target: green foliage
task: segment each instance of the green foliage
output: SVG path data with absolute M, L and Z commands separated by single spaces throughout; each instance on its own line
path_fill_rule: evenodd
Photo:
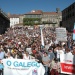
M 23 25 L 36 25 L 41 24 L 41 18 L 24 18 L 23 21 Z

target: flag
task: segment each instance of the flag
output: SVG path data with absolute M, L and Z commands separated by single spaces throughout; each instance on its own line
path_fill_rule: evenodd
M 73 35 L 73 40 L 75 40 L 75 25 L 74 23 Z
M 44 40 L 43 31 L 44 25 L 40 25 L 41 35 L 41 48 L 44 48 Z
M 42 29 L 41 30 L 41 44 L 43 48 L 44 46 L 44 39 Z

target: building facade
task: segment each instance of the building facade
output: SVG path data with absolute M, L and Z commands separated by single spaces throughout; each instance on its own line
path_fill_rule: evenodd
M 8 13 L 8 15 L 10 19 L 10 27 L 12 27 L 17 24 L 19 24 L 19 16 L 21 15 L 13 14 Z
M 10 26 L 10 21 L 8 17 L 5 12 L 1 9 L 0 10 L 0 34 L 4 34 L 8 27 L 9 29 Z
M 73 31 L 73 27 L 75 22 L 75 2 L 69 6 L 62 11 L 62 25 L 64 28 L 65 26 L 68 31 Z
M 60 23 L 62 21 L 62 14 L 59 9 L 56 10 L 56 12 L 44 12 L 42 10 L 33 10 L 32 11 L 25 14 L 22 14 L 22 15 L 16 15 L 15 13 L 14 15 L 8 14 L 9 18 L 10 18 L 10 26 L 14 26 L 14 25 L 19 24 L 20 25 L 20 24 L 23 25 L 23 20 L 24 20 L 24 18 L 29 18 L 30 20 L 31 18 L 36 18 L 39 19 L 39 20 L 34 20 L 35 21 L 35 24 L 34 25 L 39 25 L 39 24 L 43 24 L 47 26 L 50 26 L 50 27 L 59 27 L 60 26 Z M 39 21 L 41 19 L 41 21 Z M 40 22 L 40 23 L 39 23 Z
M 25 14 L 24 17 L 27 18 L 42 18 L 42 13 L 44 13 L 40 10 L 33 10 L 30 12 Z
M 32 11 L 24 15 L 24 18 L 41 18 L 41 24 L 42 24 L 53 27 L 59 27 L 60 25 L 60 21 L 62 21 L 62 13 L 58 10 L 55 12 L 44 12 L 40 10 L 32 10 Z
M 60 21 L 62 21 L 62 16 L 61 12 L 43 12 L 42 18 L 42 22 L 47 22 L 44 24 L 49 26 L 52 27 L 59 27 L 60 25 Z M 46 24 L 46 23 L 47 23 L 48 24 Z
M 23 14 L 19 16 L 19 24 L 23 24 L 23 22 L 24 14 Z
M 41 18 L 42 18 L 42 11 L 41 10 L 32 10 L 31 12 L 28 12 L 28 13 L 24 14 L 24 19 L 25 19 L 23 22 L 25 22 L 24 24 L 26 25 L 26 24 L 30 24 L 30 25 L 37 25 L 41 23 Z M 25 22 L 26 19 L 28 19 L 27 21 Z M 26 23 L 27 22 L 27 23 Z

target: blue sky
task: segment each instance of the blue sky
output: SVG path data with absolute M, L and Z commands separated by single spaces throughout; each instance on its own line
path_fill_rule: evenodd
M 10 12 L 12 14 L 23 14 L 31 11 L 32 10 L 41 10 L 45 12 L 45 11 L 49 12 L 56 11 L 56 8 L 60 8 L 60 12 L 61 11 L 67 7 L 74 2 L 75 2 L 75 0 L 0 0 L 0 7 L 3 11 L 7 13 Z

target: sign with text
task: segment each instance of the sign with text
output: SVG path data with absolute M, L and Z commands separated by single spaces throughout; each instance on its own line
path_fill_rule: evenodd
M 56 39 L 59 41 L 67 41 L 67 37 L 66 28 L 56 28 Z
M 67 54 L 60 55 L 60 59 L 61 69 L 61 73 L 68 74 L 75 74 L 75 56 L 73 55 L 71 54 L 73 53 L 65 53 Z
M 42 64 L 37 62 L 33 60 L 29 60 L 19 59 L 3 59 L 4 71 L 4 75 L 44 75 L 45 71 L 45 70 Z

